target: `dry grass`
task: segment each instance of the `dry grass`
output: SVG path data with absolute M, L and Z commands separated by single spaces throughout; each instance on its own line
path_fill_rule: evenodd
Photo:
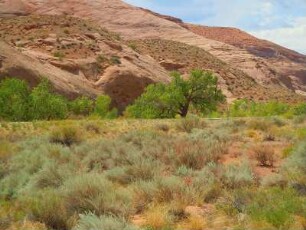
M 208 228 L 208 224 L 207 222 L 204 218 L 204 217 L 192 215 L 193 216 L 188 217 L 188 219 L 182 223 L 179 229 L 190 230 L 201 230 L 210 229 Z
M 44 224 L 37 222 L 26 221 L 28 220 L 25 221 L 21 223 L 11 225 L 8 229 L 5 230 L 21 230 L 19 229 L 28 230 L 48 230 L 46 226 Z
M 145 212 L 144 217 L 146 221 L 145 222 L 145 226 L 149 228 L 149 229 L 156 230 L 164 229 L 170 226 L 171 225 L 171 221 L 168 215 L 168 211 L 167 207 L 157 206 L 156 207 L 152 207 L 147 211 Z
M 288 122 L 283 127 L 270 123 L 274 129 L 268 131 L 249 129 L 250 119 L 245 122 L 206 121 L 203 130 L 196 127 L 189 132 L 177 132 L 177 120 L 114 120 L 110 121 L 92 120 L 60 121 L 24 123 L 6 123 L 0 127 L 0 151 L 1 155 L 0 170 L 0 224 L 6 229 L 11 226 L 12 230 L 23 228 L 23 223 L 35 230 L 56 229 L 64 230 L 85 229 L 96 225 L 101 227 L 106 223 L 110 226 L 128 226 L 128 229 L 136 229 L 127 222 L 137 215 L 142 221 L 138 223 L 143 229 L 170 230 L 218 229 L 235 227 L 243 229 L 250 229 L 254 226 L 269 226 L 270 217 L 284 229 L 287 222 L 282 220 L 282 207 L 277 204 L 268 206 L 264 196 L 258 196 L 264 188 L 269 190 L 268 197 L 276 197 L 273 188 L 282 187 L 277 191 L 279 202 L 283 197 L 288 208 L 285 217 L 289 220 L 297 216 L 302 220 L 306 211 L 302 205 L 306 198 L 302 197 L 305 182 L 304 171 L 304 145 L 300 146 L 302 131 L 305 127 L 305 123 L 295 124 Z M 198 207 L 200 215 L 187 212 L 186 207 Z M 261 141 L 271 132 L 276 141 Z M 62 127 L 73 127 L 78 136 L 71 134 Z M 292 180 L 292 188 L 298 192 L 285 195 Z M 252 205 L 256 215 L 250 216 L 246 210 Z M 284 151 L 286 158 L 281 160 L 273 158 Z M 252 192 L 252 196 L 244 198 L 245 188 Z M 267 212 L 263 215 L 259 212 L 257 207 L 264 207 Z M 251 138 L 245 135 L 249 132 L 254 132 L 255 136 Z M 49 142 L 52 136 L 56 137 L 56 144 Z M 239 131 L 233 132 L 235 126 L 239 126 Z M 273 208 L 275 215 L 269 212 L 269 208 Z M 263 219 L 259 221 L 254 219 L 259 216 Z M 77 141 L 79 136 L 83 141 Z M 294 209 L 290 208 L 293 203 Z
M 263 167 L 272 167 L 274 166 L 275 158 L 275 151 L 271 145 L 266 144 L 264 145 L 258 145 L 254 147 L 254 149 L 255 157 L 259 165 Z

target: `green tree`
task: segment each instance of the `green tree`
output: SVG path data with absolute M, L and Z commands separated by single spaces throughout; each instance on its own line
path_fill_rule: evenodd
M 70 103 L 70 109 L 74 114 L 79 115 L 87 116 L 91 114 L 93 112 L 94 108 L 94 101 L 89 98 L 85 96 L 83 96 L 76 99 Z
M 31 113 L 32 119 L 40 120 L 63 119 L 67 117 L 68 111 L 68 107 L 67 102 L 64 97 L 58 95 L 51 92 L 51 85 L 48 80 L 44 79 L 38 86 L 33 89 L 30 96 L 31 102 Z
M 127 108 L 127 115 L 137 118 L 172 118 L 179 114 L 182 117 L 186 117 L 191 107 L 197 111 L 203 113 L 207 113 L 216 109 L 218 103 L 223 102 L 225 98 L 218 86 L 218 79 L 210 72 L 199 70 L 193 70 L 190 75 L 189 78 L 185 79 L 178 73 L 173 73 L 171 83 L 167 85 L 160 83 L 148 86 L 145 91 L 135 102 L 135 103 Z
M 30 92 L 27 84 L 25 81 L 13 78 L 3 80 L 0 84 L 0 117 L 7 120 L 16 121 L 23 121 L 28 120 L 28 116 L 29 96 Z
M 105 95 L 101 95 L 96 98 L 95 105 L 94 113 L 102 118 L 107 118 L 109 119 L 116 118 L 118 113 L 117 114 L 117 109 L 111 109 L 111 99 L 109 96 Z

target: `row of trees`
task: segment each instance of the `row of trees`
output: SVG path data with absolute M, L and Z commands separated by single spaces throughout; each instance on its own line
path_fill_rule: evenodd
M 52 92 L 51 84 L 47 80 L 43 80 L 38 86 L 31 90 L 25 81 L 13 78 L 3 80 L 0 84 L 0 118 L 5 120 L 16 121 L 41 120 L 63 119 L 67 118 L 70 114 L 76 115 L 87 116 L 95 114 L 103 118 L 113 118 L 117 116 L 117 109 L 110 109 L 111 101 L 110 97 L 103 95 L 98 97 L 94 100 L 84 96 L 73 101 L 69 101 L 62 96 Z M 216 109 L 219 102 L 223 102 L 225 97 L 217 85 L 217 78 L 211 73 L 198 70 L 194 70 L 190 75 L 188 79 L 184 79 L 179 73 L 172 73 L 172 81 L 168 84 L 159 83 L 148 86 L 143 94 L 137 99 L 133 105 L 129 106 L 125 112 L 125 116 L 136 118 L 173 118 L 178 115 L 185 118 L 190 110 L 202 113 L 208 113 Z
M 260 117 L 271 116 L 278 116 L 283 115 L 288 117 L 293 116 L 305 115 L 306 113 L 306 103 L 302 103 L 294 105 L 291 105 L 284 103 L 276 101 L 262 102 L 257 102 L 245 99 L 240 99 L 231 104 L 229 108 L 228 115 L 232 117 L 252 117 L 256 116 Z
M 53 92 L 51 85 L 45 78 L 41 83 L 31 90 L 26 82 L 15 78 L 8 78 L 0 82 L 0 118 L 5 120 L 14 121 L 44 120 L 61 119 L 66 119 L 70 114 L 86 116 L 94 114 L 103 118 L 107 117 L 112 118 L 117 116 L 117 111 L 114 109 L 110 109 L 111 100 L 108 96 L 102 95 L 93 100 L 84 96 L 73 101 L 69 101 L 64 97 Z
M 177 116 L 184 117 L 191 111 L 198 114 L 225 116 L 239 117 L 250 116 L 300 115 L 306 114 L 306 103 L 302 103 L 298 105 L 294 106 L 278 102 L 274 102 L 258 103 L 244 99 L 235 101 L 223 115 L 215 112 L 219 103 L 223 103 L 225 98 L 218 86 L 218 79 L 210 72 L 196 70 L 191 72 L 190 76 L 186 79 L 178 73 L 173 73 L 171 82 L 168 84 L 160 83 L 149 85 L 141 96 L 135 100 L 134 104 L 128 106 L 124 113 L 125 117 L 150 119 L 161 118 L 173 118 Z M 103 95 L 99 96 L 94 100 L 84 96 L 78 98 L 73 101 L 69 101 L 62 96 L 52 92 L 52 88 L 50 84 L 47 80 L 43 80 L 38 86 L 31 90 L 25 81 L 12 78 L 3 80 L 0 84 L 0 119 L 15 121 L 64 119 L 71 115 L 88 116 L 93 114 L 103 118 L 113 118 L 117 117 L 117 109 L 111 109 L 111 97 Z

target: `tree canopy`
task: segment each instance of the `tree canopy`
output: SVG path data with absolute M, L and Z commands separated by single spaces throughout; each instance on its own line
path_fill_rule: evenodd
M 217 105 L 225 100 L 225 97 L 222 92 L 218 87 L 218 79 L 210 72 L 199 70 L 194 70 L 187 79 L 184 79 L 182 75 L 176 72 L 172 74 L 172 81 L 168 85 L 161 83 L 150 85 L 146 88 L 144 93 L 137 99 L 133 105 L 127 108 L 127 115 L 137 118 L 172 118 L 179 114 L 182 117 L 186 117 L 191 108 L 192 108 L 201 113 L 207 113 L 216 109 Z

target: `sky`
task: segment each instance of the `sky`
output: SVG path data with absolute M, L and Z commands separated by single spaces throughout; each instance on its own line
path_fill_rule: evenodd
M 150 9 L 156 12 L 177 17 L 182 19 L 186 22 L 211 26 L 218 26 L 235 27 L 248 32 L 260 38 L 266 39 L 297 51 L 306 55 L 306 0 L 124 0 L 128 3 Z

